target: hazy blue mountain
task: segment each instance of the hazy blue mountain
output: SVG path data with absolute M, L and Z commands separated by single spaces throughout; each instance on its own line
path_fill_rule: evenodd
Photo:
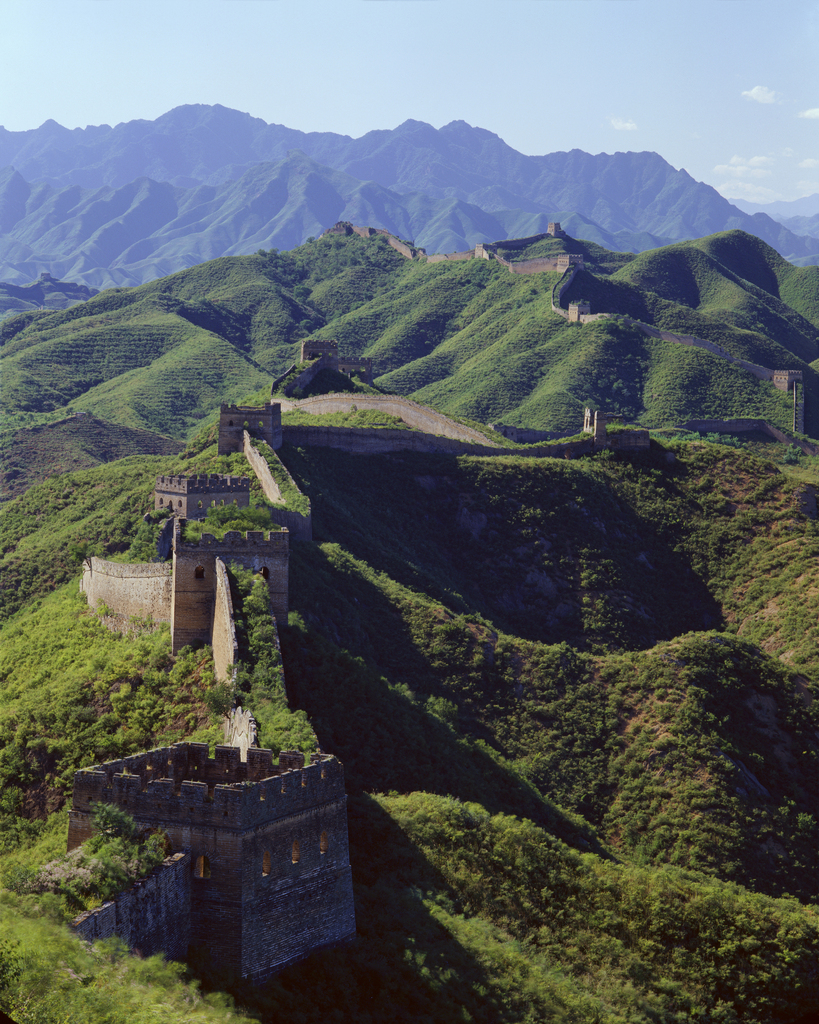
M 532 157 L 519 153 L 493 133 L 457 120 L 439 129 L 415 120 L 355 138 L 331 133 L 303 133 L 220 106 L 192 105 L 177 107 L 157 119 L 68 130 L 51 121 L 24 133 L 0 130 L 0 166 L 11 166 L 0 183 L 0 278 L 23 282 L 45 270 L 98 285 L 146 280 L 218 255 L 251 252 L 254 246 L 291 247 L 341 218 L 387 228 L 434 252 L 469 248 L 474 242 L 533 233 L 555 216 L 573 225 L 567 230 L 611 248 L 634 251 L 735 228 L 757 235 L 787 258 L 809 263 L 819 258 L 819 240 L 794 232 L 762 211 L 748 214 L 655 153 L 588 154 L 578 150 Z
M 45 271 L 63 280 L 81 281 L 96 288 L 140 284 L 219 256 L 243 255 L 270 248 L 291 249 L 339 220 L 382 227 L 433 252 L 463 250 L 478 242 L 530 235 L 547 230 L 548 214 L 512 209 L 493 213 L 453 197 L 435 198 L 419 193 L 399 193 L 321 165 L 295 150 L 283 161 L 255 165 L 237 181 L 186 188 L 142 177 L 118 188 L 108 186 L 86 189 L 76 185 L 58 189 L 46 184 L 32 185 L 10 167 L 0 173 L 0 279 L 23 286 Z M 590 221 L 567 212 L 566 229 L 611 249 L 637 251 L 663 244 L 663 239 L 625 232 L 611 233 Z
M 733 204 L 743 211 L 751 214 L 760 213 L 765 213 L 774 219 L 784 223 L 794 217 L 812 217 L 819 214 L 819 192 L 814 194 L 790 201 L 777 201 L 765 204 L 758 204 L 736 199 L 732 200 Z

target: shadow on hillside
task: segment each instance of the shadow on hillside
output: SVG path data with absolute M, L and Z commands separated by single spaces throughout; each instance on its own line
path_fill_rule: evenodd
M 643 470 L 616 493 L 610 478 L 589 459 L 580 464 L 557 459 L 471 460 L 407 453 L 391 456 L 352 456 L 326 449 L 287 450 L 286 460 L 313 502 L 315 539 L 343 545 L 352 555 L 407 588 L 424 592 L 456 613 L 482 616 L 503 632 L 546 643 L 569 642 L 580 648 L 593 644 L 613 648 L 641 649 L 684 632 L 719 626 L 720 607 L 679 549 L 697 514 L 664 463 L 664 453 L 648 453 Z M 357 653 L 370 653 L 355 643 L 345 645 Z
M 338 756 L 345 765 L 348 792 L 431 792 L 481 804 L 492 814 L 501 812 L 526 817 L 574 847 L 605 855 L 592 827 L 558 807 L 509 769 L 484 741 L 463 735 L 420 705 L 404 681 L 408 674 L 390 673 L 390 681 L 375 667 L 327 639 L 315 629 L 303 626 L 294 616 L 291 626 L 281 629 L 282 653 L 291 705 L 307 712 L 324 749 Z M 410 634 L 375 586 L 359 579 L 355 590 L 366 602 L 366 611 L 384 623 L 393 617 L 388 636 L 399 664 L 403 655 L 412 660 L 415 673 L 423 670 L 423 657 L 414 647 Z M 332 593 L 335 580 L 325 572 L 321 585 L 310 593 L 321 601 Z M 323 630 L 336 628 L 326 619 Z M 310 611 L 296 602 L 311 619 Z
M 509 1019 L 509 1007 L 498 990 L 497 982 L 473 952 L 463 944 L 425 907 L 424 898 L 440 899 L 453 914 L 458 900 L 445 879 L 374 798 L 359 794 L 348 801 L 348 820 L 356 913 L 357 935 L 353 943 L 317 954 L 283 971 L 262 987 L 231 986 L 238 1001 L 263 1020 L 295 1019 L 306 1022 L 334 1020 L 388 1020 L 400 1024 L 421 1021 L 470 1019 L 490 1024 Z M 207 987 L 217 987 L 207 975 L 202 978 Z

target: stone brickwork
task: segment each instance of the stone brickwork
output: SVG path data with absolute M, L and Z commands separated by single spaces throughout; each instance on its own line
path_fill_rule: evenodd
M 162 953 L 170 960 L 185 960 L 191 940 L 191 890 L 192 878 L 191 857 L 190 853 L 177 853 L 167 859 L 148 876 L 97 909 L 84 913 L 71 922 L 71 928 L 78 936 L 91 943 L 115 936 L 121 938 L 133 950 L 145 957 Z
M 264 440 L 275 450 L 281 447 L 281 408 L 279 403 L 273 402 L 261 407 L 254 407 L 223 405 L 220 408 L 220 415 L 218 439 L 218 451 L 219 455 L 241 452 L 243 447 L 243 436 L 245 429 L 253 436 Z
M 238 660 L 238 644 L 235 627 L 232 599 L 226 565 L 218 556 L 215 560 L 215 588 L 213 618 L 211 629 L 211 642 L 213 651 L 215 676 L 220 680 L 232 680 L 234 673 L 234 668 Z
M 205 942 L 214 961 L 255 982 L 263 982 L 279 969 L 319 949 L 352 939 L 356 933 L 349 857 L 343 767 L 334 757 L 315 753 L 308 766 L 299 752 L 282 752 L 274 766 L 272 751 L 250 748 L 244 762 L 237 747 L 217 746 L 214 759 L 209 758 L 207 744 L 182 743 L 81 770 L 75 774 L 72 808 L 69 815 L 68 850 L 85 841 L 92 834 L 92 814 L 96 802 L 112 803 L 126 810 L 140 824 L 165 830 L 175 850 L 190 852 L 190 916 L 192 941 Z
M 165 563 L 131 564 L 114 563 L 95 556 L 85 560 L 80 590 L 85 593 L 89 606 L 96 609 L 101 601 L 116 614 L 127 617 L 151 618 L 155 621 L 171 622 L 173 585 L 170 565 Z
M 249 478 L 214 474 L 202 474 L 193 476 L 157 476 L 154 494 L 154 506 L 155 510 L 171 507 L 177 516 L 188 519 L 205 519 L 209 506 L 216 505 L 234 504 L 241 508 L 249 506 Z
M 264 577 L 267 581 L 273 615 L 279 621 L 286 621 L 288 609 L 288 583 L 289 535 L 287 531 L 271 532 L 266 538 L 262 531 L 249 531 L 244 534 L 228 530 L 220 541 L 210 534 L 203 534 L 198 543 L 187 543 L 182 540 L 181 525 L 177 519 L 173 561 L 173 595 L 171 629 L 173 654 L 177 653 L 184 646 L 198 642 L 211 643 L 216 593 L 216 559 L 220 558 L 225 564 L 236 563 Z
M 587 302 L 570 302 L 568 309 L 568 320 L 571 322 L 582 322 L 582 317 L 587 316 L 591 313 L 591 305 Z
M 775 387 L 780 390 L 786 391 L 790 390 L 792 384 L 798 382 L 802 383 L 804 373 L 800 370 L 773 370 L 771 378 Z
M 497 457 L 522 455 L 528 457 L 571 457 L 591 452 L 593 448 L 593 440 L 571 441 L 564 444 L 558 441 L 550 445 L 518 452 L 505 447 L 479 444 L 414 431 L 303 425 L 285 425 L 284 430 L 285 441 L 295 446 L 317 446 L 334 448 L 352 454 L 384 454 L 401 451 L 415 451 Z
M 359 409 L 376 409 L 386 414 L 398 417 L 411 427 L 424 432 L 491 447 L 493 442 L 479 431 L 454 421 L 432 409 L 407 399 L 391 395 L 370 395 L 337 393 L 312 397 L 296 402 L 281 402 L 284 410 L 296 408 L 312 413 L 339 412 L 349 412 L 352 405 Z M 382 434 L 384 430 L 378 429 L 369 433 Z
M 324 355 L 329 355 L 338 357 L 338 342 L 334 339 L 317 339 L 309 338 L 302 342 L 301 349 L 301 361 L 304 362 L 310 360 L 319 358 Z
M 284 504 L 284 499 L 278 484 L 272 474 L 266 459 L 252 444 L 249 435 L 245 432 L 244 441 L 244 453 L 260 484 L 267 499 L 277 505 Z M 292 540 L 312 541 L 312 517 L 311 512 L 306 516 L 296 511 L 283 508 L 275 508 L 270 511 L 272 520 L 288 530 Z M 293 487 L 298 491 L 299 489 L 284 465 L 279 461 L 282 469 L 287 475 Z M 270 448 L 271 455 L 276 457 Z

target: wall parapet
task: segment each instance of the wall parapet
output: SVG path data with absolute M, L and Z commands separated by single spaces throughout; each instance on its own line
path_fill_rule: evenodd
M 291 485 L 308 503 L 307 516 L 293 509 L 275 508 L 269 510 L 273 521 L 287 529 L 295 540 L 312 541 L 312 515 L 307 496 L 302 493 L 287 469 L 272 449 L 267 446 L 270 456 L 276 459 Z M 265 454 L 254 446 L 249 435 L 244 433 L 244 453 L 260 484 L 266 497 L 275 505 L 287 504 L 277 481 L 273 476 Z
M 171 622 L 172 592 L 172 574 L 170 563 L 148 563 L 138 564 L 116 563 L 93 556 L 85 560 L 80 590 L 85 593 L 89 606 L 95 609 L 101 602 L 109 607 L 113 613 L 128 617 L 151 618 L 155 621 Z
M 441 413 L 406 398 L 392 395 L 370 395 L 354 393 L 335 393 L 315 396 L 298 401 L 282 402 L 282 410 L 297 409 L 320 414 L 324 412 L 348 412 L 352 404 L 359 409 L 374 409 L 396 416 L 419 431 L 463 441 L 471 441 L 478 445 L 492 447 L 493 443 L 486 435 L 464 424 L 460 424 Z
M 191 853 L 179 852 L 168 858 L 148 875 L 98 908 L 80 915 L 71 922 L 70 927 L 81 938 L 90 943 L 114 936 L 121 938 L 131 950 L 137 950 L 144 957 L 162 953 L 169 959 L 180 961 L 185 959 L 191 939 L 190 889 L 191 885 Z
M 84 842 L 91 834 L 91 816 L 97 803 L 112 803 L 124 809 L 137 821 L 167 825 L 177 822 L 237 831 L 251 830 L 265 822 L 276 820 L 312 807 L 345 798 L 343 765 L 334 756 L 314 753 L 309 764 L 304 764 L 304 755 L 296 751 L 282 751 L 275 765 L 271 749 L 248 747 L 246 761 L 242 761 L 240 747 L 219 745 L 210 759 L 208 744 L 184 742 L 86 768 L 75 773 L 68 845 L 69 851 Z

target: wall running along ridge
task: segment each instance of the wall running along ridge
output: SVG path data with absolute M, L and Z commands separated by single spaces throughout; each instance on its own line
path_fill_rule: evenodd
M 80 590 L 85 593 L 90 607 L 96 609 L 100 602 L 108 606 L 115 614 L 127 617 L 151 618 L 155 621 L 171 622 L 173 583 L 170 563 L 130 564 L 115 563 L 94 556 L 85 560 Z
M 232 680 L 235 673 L 235 666 L 238 660 L 238 645 L 235 628 L 233 608 L 227 569 L 223 560 L 217 556 L 215 560 L 215 590 L 213 619 L 211 631 L 211 640 L 213 652 L 215 677 L 220 680 Z
M 283 429 L 286 442 L 295 446 L 321 446 L 342 450 L 351 454 L 383 454 L 400 451 L 416 451 L 496 457 L 572 457 L 591 452 L 593 448 L 593 439 L 551 443 L 551 445 L 523 450 L 511 450 L 502 446 L 479 445 L 444 437 L 404 430 L 353 428 L 315 425 L 291 426 L 285 425 Z
M 282 410 L 299 409 L 310 413 L 349 412 L 352 404 L 358 409 L 374 409 L 400 418 L 410 426 L 427 433 L 474 443 L 486 447 L 493 447 L 493 442 L 479 431 L 454 421 L 430 408 L 402 397 L 336 393 L 307 398 L 300 401 L 281 401 Z
M 192 870 L 190 853 L 177 853 L 168 858 L 149 875 L 98 908 L 80 915 L 72 921 L 70 926 L 79 937 L 90 943 L 116 936 L 124 941 L 130 949 L 146 957 L 164 953 L 168 959 L 184 961 L 191 939 L 191 896 Z
M 285 500 L 264 456 L 253 444 L 249 434 L 245 431 L 243 451 L 258 480 L 267 499 L 276 505 L 285 505 Z M 272 520 L 289 531 L 292 539 L 303 541 L 312 541 L 312 518 L 310 513 L 306 516 L 293 510 L 275 508 L 270 511 Z M 266 446 L 271 455 L 276 458 L 295 489 L 302 493 L 289 473 L 270 447 Z M 264 442 L 257 442 L 261 448 Z
M 208 757 L 208 744 L 182 743 L 81 770 L 75 774 L 72 808 L 69 814 L 69 851 L 92 835 L 92 813 L 97 802 L 112 803 L 126 810 L 139 824 L 165 830 L 174 848 L 190 851 L 190 917 L 192 942 L 206 941 L 213 961 L 247 979 L 261 983 L 278 970 L 322 948 L 352 939 L 356 933 L 349 857 L 343 767 L 335 758 L 315 753 L 306 767 L 301 752 L 282 752 L 275 767 L 271 750 L 249 748 L 244 763 L 237 747 L 217 746 L 214 759 Z

